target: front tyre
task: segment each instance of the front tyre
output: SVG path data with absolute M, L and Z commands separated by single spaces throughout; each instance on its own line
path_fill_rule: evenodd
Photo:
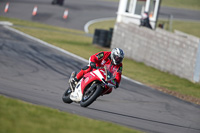
M 103 90 L 101 86 L 99 85 L 95 86 L 97 87 L 93 87 L 93 89 L 87 92 L 88 91 L 85 92 L 81 101 L 80 104 L 82 107 L 86 107 L 93 103 L 101 94 Z
M 69 87 L 64 93 L 62 97 L 63 102 L 68 103 L 69 104 L 73 102 L 70 98 L 70 95 L 72 92 L 71 88 Z

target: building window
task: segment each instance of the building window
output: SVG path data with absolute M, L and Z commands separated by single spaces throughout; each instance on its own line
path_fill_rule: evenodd
M 121 22 L 122 21 L 126 23 L 127 23 L 131 22 L 139 25 L 140 24 L 140 20 L 142 17 L 142 16 L 144 13 L 149 15 L 149 19 L 151 24 L 153 27 L 153 29 L 156 25 L 158 12 L 161 0 L 120 0 L 118 12 L 117 22 Z
M 137 0 L 136 3 L 136 7 L 134 13 L 134 14 L 139 15 L 141 15 L 145 10 L 146 0 Z
M 149 10 L 149 17 L 152 18 L 154 17 L 154 13 L 155 9 L 156 5 L 155 7 L 156 3 L 156 0 L 152 0 L 150 1 Z

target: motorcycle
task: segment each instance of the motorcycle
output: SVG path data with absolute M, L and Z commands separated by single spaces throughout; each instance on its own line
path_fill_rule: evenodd
M 114 89 L 116 85 L 115 75 L 116 77 L 117 70 L 113 69 L 110 68 L 113 66 L 109 65 L 105 65 L 104 67 L 100 67 L 96 69 L 94 69 L 90 72 L 84 75 L 76 85 L 74 88 L 70 83 L 70 85 L 66 91 L 64 93 L 62 99 L 64 103 L 68 103 L 69 104 L 73 102 L 79 103 L 81 107 L 86 107 L 93 103 L 99 96 L 102 96 L 112 91 L 113 87 Z M 76 72 L 72 72 L 71 76 L 69 80 L 69 81 L 76 76 Z

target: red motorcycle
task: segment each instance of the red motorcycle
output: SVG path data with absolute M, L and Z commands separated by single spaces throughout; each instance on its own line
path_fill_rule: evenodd
M 110 65 L 104 65 L 106 66 L 95 69 L 92 71 L 84 75 L 82 79 L 80 79 L 80 80 L 74 88 L 71 86 L 68 87 L 68 88 L 63 95 L 62 99 L 63 101 L 64 102 L 69 104 L 73 102 L 80 103 L 80 106 L 85 107 L 89 106 L 91 104 L 100 96 L 106 94 L 111 91 L 111 89 L 115 88 L 116 84 L 115 75 L 116 77 L 117 70 L 113 69 L 112 70 Z M 77 75 L 73 71 L 69 80 L 70 82 L 70 79 L 75 77 Z

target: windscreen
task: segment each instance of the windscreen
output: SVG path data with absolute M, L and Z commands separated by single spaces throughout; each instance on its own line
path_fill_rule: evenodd
M 106 81 L 108 81 L 114 79 L 115 79 L 116 73 L 117 73 L 117 69 L 113 69 L 113 65 L 107 65 L 107 63 L 104 67 L 106 74 Z

